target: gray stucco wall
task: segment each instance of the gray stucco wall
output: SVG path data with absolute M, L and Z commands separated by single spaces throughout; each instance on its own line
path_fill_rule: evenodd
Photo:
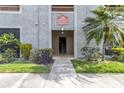
M 20 38 L 23 43 L 31 43 L 35 49 L 36 48 L 38 47 L 38 34 L 39 36 L 39 44 L 40 42 L 39 47 L 45 48 L 43 47 L 49 47 L 48 43 L 49 39 L 48 35 L 49 33 L 48 28 L 49 30 L 49 18 L 48 20 L 49 16 L 49 6 L 39 6 L 39 11 L 40 9 L 39 16 L 39 25 L 38 22 L 38 6 L 34 5 L 25 5 L 21 6 L 21 11 L 19 12 L 0 12 L 0 27 L 11 28 L 20 28 Z M 39 34 L 38 31 L 38 25 L 39 27 Z
M 43 5 L 38 7 L 40 8 L 39 11 L 40 9 L 39 18 L 39 28 L 40 34 L 39 32 L 40 41 L 39 39 L 40 48 L 49 48 L 50 45 L 49 44 L 50 41 L 51 43 L 50 38 L 49 36 L 51 35 L 49 35 L 50 33 L 49 29 L 50 30 L 49 28 L 50 24 L 49 26 L 50 22 L 51 21 L 48 21 L 52 19 L 49 17 L 51 13 L 50 14 L 49 6 L 47 5 L 43 6 L 45 5 Z
M 37 39 L 37 26 L 35 24 L 37 21 L 37 7 L 35 6 L 22 6 L 22 12 L 19 19 L 20 19 L 19 24 L 21 27 L 22 25 L 21 34 L 22 39 L 21 37 L 22 42 L 27 43 L 31 43 L 35 49 L 37 46 L 37 42 L 38 44 Z
M 84 20 L 86 17 L 91 16 L 92 16 L 92 13 L 90 11 L 96 8 L 98 6 L 92 5 L 78 5 L 77 7 L 76 5 L 75 11 L 76 21 L 75 19 L 76 23 L 75 21 L 76 27 L 75 28 L 76 34 L 75 32 L 76 36 L 74 36 L 78 38 L 77 39 L 75 42 L 77 43 L 76 46 L 77 49 L 76 50 L 77 54 L 76 52 L 76 57 L 81 57 L 81 54 L 80 49 L 85 46 L 86 46 L 86 41 L 85 36 L 82 29 L 80 28 L 83 27 L 85 25 Z M 94 41 L 94 40 L 88 45 L 90 46 L 94 46 L 95 48 L 96 45 Z

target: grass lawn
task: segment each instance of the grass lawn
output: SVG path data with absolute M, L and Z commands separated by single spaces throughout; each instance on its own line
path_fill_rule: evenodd
M 15 63 L 7 64 L 0 64 L 0 73 L 48 73 L 50 70 L 50 68 L 43 66 L 45 65 L 40 65 L 31 63 L 23 62 L 13 62 Z
M 95 64 L 91 63 L 87 63 L 86 61 L 76 60 L 77 59 L 73 60 L 72 59 L 72 63 L 77 73 L 124 73 L 124 63 L 123 62 L 111 61 L 106 61 L 98 63 L 93 63 Z

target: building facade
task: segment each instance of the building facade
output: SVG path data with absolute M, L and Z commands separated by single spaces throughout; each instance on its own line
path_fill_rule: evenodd
M 81 55 L 80 49 L 84 46 L 86 45 L 85 35 L 84 34 L 81 28 L 84 24 L 84 19 L 89 16 L 93 16 L 92 15 L 90 12 L 91 10 L 96 8 L 98 6 L 92 5 L 24 5 L 16 6 L 18 5 L 12 6 L 8 6 L 2 5 L 4 6 L 0 6 L 0 34 L 4 33 L 5 32 L 13 32 L 16 36 L 19 39 L 24 43 L 28 43 L 32 44 L 33 48 L 52 48 L 54 51 L 54 55 L 60 56 L 63 55 L 70 55 L 76 57 L 80 57 Z M 90 45 L 92 46 L 96 46 L 93 40 Z

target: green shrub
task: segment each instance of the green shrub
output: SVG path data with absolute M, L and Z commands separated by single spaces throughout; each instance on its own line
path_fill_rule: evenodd
M 53 54 L 53 50 L 49 48 L 44 48 L 46 49 L 36 49 L 32 51 L 31 56 L 31 61 L 34 63 L 38 64 L 42 64 L 47 65 L 53 63 L 53 57 L 52 59 Z
M 7 49 L 8 47 L 9 49 L 12 44 L 14 47 L 14 48 L 18 48 L 21 42 L 19 42 L 21 41 L 17 39 L 13 33 L 8 33 L 10 34 L 4 33 L 0 36 L 0 47 L 3 51 Z
M 97 61 L 101 58 L 101 54 L 99 50 L 101 50 L 99 48 L 91 47 L 83 47 L 81 50 L 83 57 L 88 61 Z
M 32 45 L 30 44 L 22 44 L 20 45 L 21 53 L 22 58 L 25 58 L 23 59 L 28 60 L 30 56 L 31 52 L 30 54 L 32 47 Z
M 3 64 L 4 63 L 4 59 L 1 53 L 0 56 L 0 64 Z
M 111 61 L 107 60 L 100 63 L 98 63 L 92 64 L 87 62 L 74 59 L 75 60 L 71 60 L 76 72 L 79 73 L 124 73 L 124 63 L 123 62 L 115 61 Z
M 124 48 L 112 48 L 113 51 L 122 52 L 124 51 Z
M 14 59 L 17 57 L 16 52 L 15 50 L 7 48 L 9 49 L 5 50 L 5 52 L 1 54 L 2 62 L 5 63 L 10 63 L 16 60 Z
M 124 48 L 112 48 L 113 54 L 113 58 L 114 58 L 118 60 L 123 60 L 124 58 Z

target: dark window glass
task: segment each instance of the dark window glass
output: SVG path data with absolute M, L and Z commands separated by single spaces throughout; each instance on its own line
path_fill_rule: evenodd
M 107 7 L 120 7 L 120 5 L 104 5 Z
M 19 5 L 0 5 L 0 11 L 19 11 L 20 9 Z
M 52 11 L 74 11 L 74 6 L 72 5 L 52 5 Z

